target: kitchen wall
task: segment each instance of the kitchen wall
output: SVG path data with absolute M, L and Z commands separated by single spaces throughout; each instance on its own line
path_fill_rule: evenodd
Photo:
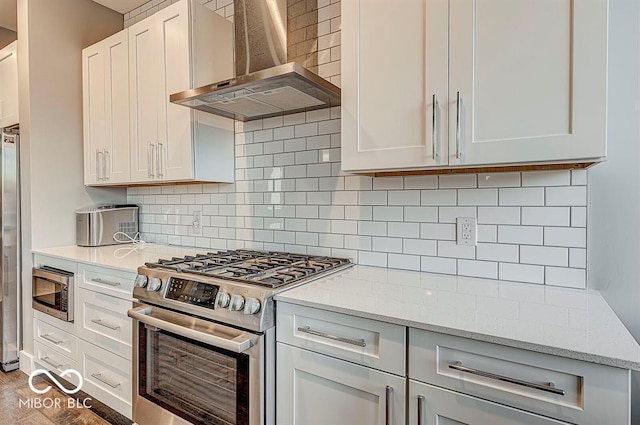
M 335 108 L 236 124 L 236 183 L 128 188 L 128 200 L 141 206 L 141 229 L 146 240 L 199 247 L 201 251 L 245 247 L 350 257 L 360 264 L 581 288 L 586 287 L 587 172 L 583 170 L 375 178 L 343 174 L 340 170 L 340 108 Z M 340 1 L 318 0 L 318 74 L 340 86 Z M 478 247 L 458 246 L 455 241 L 455 217 L 478 217 Z M 137 22 L 170 2 L 154 0 L 125 15 L 125 26 Z M 202 2 L 228 19 L 233 20 L 232 0 L 213 0 Z M 195 211 L 203 212 L 202 234 L 195 234 L 191 226 Z

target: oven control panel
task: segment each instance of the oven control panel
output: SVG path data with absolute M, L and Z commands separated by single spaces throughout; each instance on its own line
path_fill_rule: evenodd
M 211 309 L 215 309 L 215 303 L 216 297 L 220 288 L 219 286 L 207 283 L 199 282 L 181 278 L 171 277 L 169 280 L 168 289 L 165 298 L 199 306 Z

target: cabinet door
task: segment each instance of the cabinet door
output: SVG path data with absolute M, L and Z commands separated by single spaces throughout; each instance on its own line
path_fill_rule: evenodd
M 156 160 L 158 164 L 157 178 L 164 180 L 180 180 L 193 178 L 192 118 L 192 110 L 169 102 L 169 95 L 191 88 L 191 57 L 189 4 L 188 0 L 183 0 L 157 12 L 154 16 L 156 21 L 157 41 L 160 62 L 157 71 L 159 79 L 157 105 L 158 144 Z
M 130 178 L 129 91 L 129 69 L 128 32 L 124 30 L 104 40 L 105 66 L 106 135 L 104 157 L 105 164 L 104 177 L 108 183 L 119 183 L 128 182 Z
M 525 425 L 568 425 L 567 423 L 534 414 L 451 391 L 410 380 L 409 389 L 409 425 Z
M 405 421 L 405 378 L 400 377 L 305 350 L 277 343 L 277 424 L 282 425 L 349 425 L 358 424 L 381 425 L 403 425 Z M 386 412 L 388 407 L 390 416 L 387 421 Z
M 574 1 L 566 0 L 450 0 L 449 114 L 450 165 L 471 165 L 589 159 L 603 157 L 606 153 L 607 0 Z
M 109 60 L 102 41 L 83 50 L 82 55 L 83 77 L 83 119 L 84 153 L 84 181 L 86 185 L 102 183 L 104 176 L 103 166 L 104 162 L 104 151 L 106 143 L 106 101 L 105 96 L 107 92 L 105 72 L 107 68 L 106 62 Z
M 158 91 L 159 57 L 155 25 L 155 20 L 150 17 L 129 27 L 129 63 L 130 93 L 130 116 L 131 180 L 134 182 L 149 181 L 154 179 L 158 167 L 154 167 L 158 135 L 157 103 Z
M 394 6 L 383 0 L 342 0 L 342 113 L 342 166 L 345 171 L 383 170 L 421 168 L 447 163 L 447 74 L 448 0 L 418 0 L 404 1 L 401 6 Z
M 17 59 L 17 42 L 13 42 L 0 51 L 0 128 L 16 124 L 19 122 L 18 117 L 18 82 Z

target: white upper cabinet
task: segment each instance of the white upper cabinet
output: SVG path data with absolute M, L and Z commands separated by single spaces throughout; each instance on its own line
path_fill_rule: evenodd
M 128 46 L 127 31 L 124 30 L 83 50 L 82 60 L 83 66 L 83 113 L 85 174 L 84 179 L 86 185 L 116 184 L 128 182 L 130 178 L 129 141 L 129 94 L 128 71 Z
M 17 40 L 0 50 L 0 128 L 19 123 L 18 118 L 18 82 L 17 59 Z
M 216 117 L 210 117 L 182 106 L 171 104 L 169 98 L 170 94 L 233 77 L 233 41 L 232 24 L 195 0 L 182 0 L 129 27 L 131 131 L 131 170 L 133 182 L 197 181 L 233 182 L 234 176 L 233 120 Z
M 607 1 L 537 0 L 409 0 L 397 8 L 379 0 L 342 0 L 342 163 L 344 171 L 385 171 L 456 167 L 589 162 L 606 156 Z

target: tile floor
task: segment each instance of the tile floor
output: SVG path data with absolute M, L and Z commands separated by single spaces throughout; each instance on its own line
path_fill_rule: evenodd
M 0 423 L 5 424 L 36 425 L 103 425 L 118 424 L 122 423 L 120 416 L 95 400 L 90 402 L 96 412 L 88 409 L 68 408 L 68 397 L 60 391 L 54 385 L 50 391 L 42 395 L 35 394 L 28 386 L 28 375 L 18 370 L 7 373 L 0 372 Z M 20 405 L 20 401 L 23 401 L 36 398 L 45 399 L 58 399 L 60 407 L 37 408 Z M 33 383 L 36 388 L 44 388 L 48 385 L 43 377 L 35 377 Z M 99 414 L 107 419 L 100 418 Z

